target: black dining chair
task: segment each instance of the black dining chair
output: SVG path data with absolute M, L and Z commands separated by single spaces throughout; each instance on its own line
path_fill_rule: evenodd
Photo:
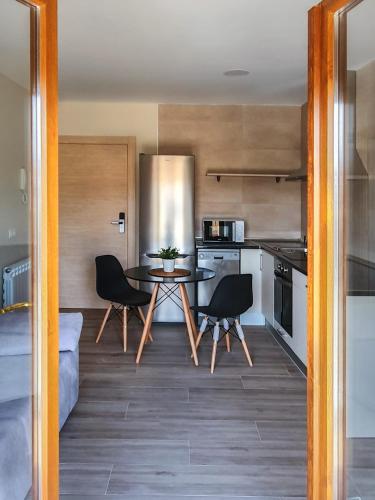
M 134 311 L 142 322 L 145 324 L 145 318 L 141 307 L 150 303 L 151 298 L 151 294 L 137 289 L 131 286 L 125 276 L 122 266 L 116 257 L 112 255 L 102 255 L 95 258 L 96 266 L 96 290 L 99 297 L 110 302 L 99 331 L 96 341 L 97 344 L 101 337 L 108 319 L 111 312 L 122 313 L 123 335 L 123 340 L 124 352 L 127 352 L 127 326 L 129 317 L 128 312 Z M 147 337 L 152 340 L 150 332 Z
M 207 331 L 211 332 L 213 339 L 213 345 L 211 361 L 211 373 L 213 373 L 215 365 L 217 345 L 225 336 L 228 353 L 230 350 L 230 335 L 241 341 L 249 365 L 252 366 L 252 360 L 246 343 L 244 334 L 238 318 L 253 305 L 252 278 L 252 274 L 237 274 L 224 276 L 217 286 L 213 294 L 209 305 L 205 306 L 194 306 L 190 308 L 204 315 L 200 328 L 196 343 L 197 349 L 203 336 Z M 219 324 L 222 320 L 223 324 Z

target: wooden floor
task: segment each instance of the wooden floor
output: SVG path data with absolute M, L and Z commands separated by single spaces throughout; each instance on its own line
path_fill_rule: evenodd
M 141 327 L 135 318 L 130 321 L 129 353 L 123 354 L 120 342 L 121 327 L 116 318 L 109 323 L 98 346 L 94 341 L 103 313 L 96 311 L 86 311 L 81 343 L 80 365 L 81 381 L 79 402 L 61 432 L 61 497 L 65 499 L 169 500 L 206 499 L 234 500 L 247 499 L 260 500 L 305 499 L 306 483 L 306 380 L 265 327 L 246 328 L 246 337 L 253 356 L 254 368 L 248 367 L 240 343 L 233 341 L 233 352 L 227 353 L 219 343 L 216 370 L 212 376 L 209 372 L 211 341 L 207 338 L 199 352 L 200 367 L 195 367 L 191 360 L 184 326 L 153 326 L 154 343 L 146 345 L 140 366 L 136 367 L 134 360 Z

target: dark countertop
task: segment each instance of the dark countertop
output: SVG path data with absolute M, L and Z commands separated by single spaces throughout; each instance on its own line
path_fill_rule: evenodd
M 292 240 L 256 240 L 259 244 L 259 248 L 260 248 L 281 259 L 289 263 L 295 269 L 303 274 L 307 276 L 307 254 L 299 251 L 295 252 L 290 252 L 279 250 L 280 247 L 285 247 L 289 246 L 297 248 L 304 248 L 304 243 L 300 241 Z
M 289 247 L 304 248 L 303 242 L 296 240 L 282 240 L 260 239 L 246 239 L 244 243 L 223 244 L 219 243 L 203 244 L 202 239 L 196 239 L 196 249 L 262 249 L 268 252 L 274 256 L 284 260 L 294 267 L 293 268 L 307 276 L 307 255 L 300 251 L 294 252 L 290 252 L 279 250 L 277 248 L 291 246 Z M 375 296 L 375 263 L 373 262 L 349 255 L 347 260 L 348 272 L 348 290 L 347 295 L 352 296 Z
M 253 240 L 246 239 L 244 243 L 203 243 L 202 239 L 196 239 L 196 248 L 199 249 L 240 249 L 260 249 L 259 243 Z
M 245 239 L 245 243 L 203 243 L 201 239 L 196 239 L 196 249 L 239 249 L 237 250 L 245 249 L 262 249 L 277 257 L 278 257 L 286 261 L 298 271 L 306 275 L 307 275 L 307 256 L 301 252 L 297 252 L 294 254 L 284 252 L 276 249 L 276 248 L 281 247 L 292 246 L 298 248 L 303 248 L 304 245 L 302 241 L 293 240 L 251 239 Z

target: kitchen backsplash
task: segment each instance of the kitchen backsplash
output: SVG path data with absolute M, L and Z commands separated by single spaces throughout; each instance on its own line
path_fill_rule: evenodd
M 293 106 L 211 105 L 177 105 L 161 104 L 159 108 L 159 154 L 194 154 L 196 158 L 196 235 L 201 236 L 201 219 L 206 216 L 245 218 L 246 237 L 257 238 L 301 238 L 301 182 L 284 182 L 276 183 L 274 179 L 250 178 L 222 178 L 219 183 L 215 178 L 206 176 L 206 170 L 255 170 L 289 172 L 300 167 L 301 150 L 301 107 Z

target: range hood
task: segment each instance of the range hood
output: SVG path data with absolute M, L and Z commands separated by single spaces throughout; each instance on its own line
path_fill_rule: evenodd
M 369 175 L 368 171 L 356 147 L 356 71 L 347 71 L 347 105 L 349 140 L 348 159 L 348 165 L 347 180 L 361 180 L 368 179 Z M 290 174 L 285 180 L 288 181 L 300 181 L 307 180 L 307 102 L 302 106 L 301 117 L 301 167 Z

